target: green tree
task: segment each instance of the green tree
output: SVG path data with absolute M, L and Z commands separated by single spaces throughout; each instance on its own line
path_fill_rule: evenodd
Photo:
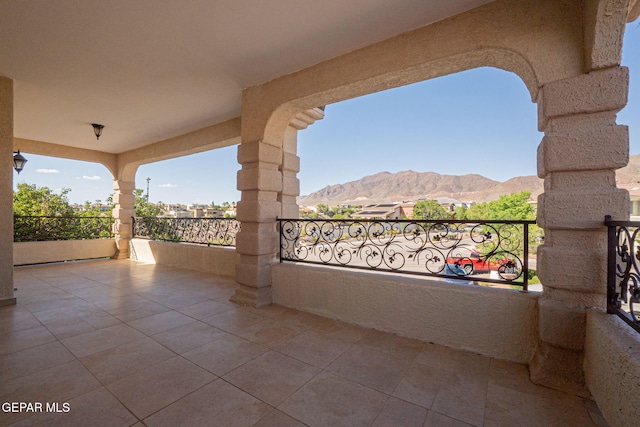
M 91 217 L 112 216 L 112 212 L 114 207 L 112 199 L 112 195 L 110 195 L 104 204 L 101 200 L 96 200 L 93 204 L 86 200 L 84 204 L 84 209 L 80 212 L 76 212 L 77 216 L 87 217 Z M 102 205 L 106 205 L 106 210 L 102 210 Z
M 468 218 L 467 215 L 468 208 L 466 206 L 462 205 L 460 206 L 456 206 L 454 213 L 455 215 L 455 219 L 460 220 L 464 220 Z
M 528 203 L 531 193 L 527 191 L 500 196 L 498 200 L 478 204 L 474 205 L 467 209 L 465 218 L 460 218 L 456 216 L 457 219 L 475 220 L 532 220 L 536 219 L 536 212 L 532 205 Z M 529 249 L 530 253 L 534 253 L 539 243 L 537 238 L 544 235 L 543 230 L 536 225 L 529 225 Z M 522 232 L 518 231 L 512 238 L 513 241 L 522 241 Z M 481 252 L 481 248 L 476 248 Z
M 488 203 L 487 219 L 498 220 L 530 220 L 535 219 L 535 212 L 532 206 L 528 201 L 530 197 L 531 193 L 527 191 L 523 191 L 519 193 L 513 193 L 509 195 L 501 195 L 498 200 Z
M 134 192 L 135 199 L 134 206 L 135 213 L 137 217 L 157 217 L 162 213 L 163 209 L 161 204 L 156 205 L 148 202 L 144 193 L 143 189 L 135 189 Z
M 426 220 L 429 219 L 435 220 L 440 219 L 446 219 L 450 217 L 446 209 L 440 205 L 437 201 L 433 200 L 423 200 L 417 202 L 414 207 L 413 212 L 413 218 L 416 219 Z
M 464 217 L 460 214 L 456 208 L 456 219 L 479 220 L 530 220 L 535 219 L 536 215 L 533 206 L 528 201 L 530 197 L 531 193 L 527 191 L 523 191 L 519 193 L 514 193 L 507 195 L 501 195 L 498 200 L 473 205 L 464 211 Z
M 92 207 L 90 202 L 85 203 L 86 211 L 79 212 L 70 206 L 67 195 L 71 190 L 67 188 L 62 189 L 60 194 L 56 194 L 46 187 L 38 187 L 34 184 L 20 183 L 13 195 L 14 223 L 14 240 L 18 241 L 31 240 L 55 240 L 87 238 L 109 237 L 110 231 L 108 227 L 105 228 L 105 218 L 89 218 L 93 217 L 109 217 L 110 212 L 101 212 L 99 207 Z M 96 202 L 98 206 L 102 204 L 101 200 Z
M 484 219 L 488 219 L 488 202 L 483 203 L 475 204 L 469 207 L 465 212 L 464 218 L 456 216 L 456 218 L 460 219 L 471 220 Z
M 21 183 L 17 185 L 17 190 L 13 194 L 13 206 L 14 216 L 74 216 L 74 210 L 69 204 L 67 195 L 71 190 L 67 188 L 63 188 L 59 194 L 54 193 L 47 187 L 38 187 L 34 184 Z
M 329 209 L 328 205 L 320 203 L 316 205 L 317 211 L 320 215 L 322 213 L 326 213 L 330 210 Z

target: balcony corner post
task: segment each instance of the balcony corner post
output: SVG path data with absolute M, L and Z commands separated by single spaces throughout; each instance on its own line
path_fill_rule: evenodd
M 134 206 L 135 196 L 132 194 L 136 183 L 132 180 L 114 180 L 114 191 L 115 189 L 114 200 L 113 218 L 114 220 L 113 229 L 116 245 L 116 251 L 112 258 L 115 259 L 126 259 L 130 257 L 130 245 L 133 234 L 133 216 L 135 215 Z

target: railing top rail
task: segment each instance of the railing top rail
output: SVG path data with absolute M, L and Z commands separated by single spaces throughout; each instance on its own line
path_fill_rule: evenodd
M 482 224 L 536 224 L 536 220 L 486 220 L 464 219 L 400 219 L 386 218 L 364 219 L 330 219 L 290 218 L 277 218 L 278 221 L 320 222 L 384 222 L 417 223 L 415 222 L 423 223 L 444 224 L 459 223 Z
M 632 227 L 640 227 L 640 221 L 620 220 L 615 220 L 611 218 L 608 214 L 605 218 L 605 225 L 610 226 Z

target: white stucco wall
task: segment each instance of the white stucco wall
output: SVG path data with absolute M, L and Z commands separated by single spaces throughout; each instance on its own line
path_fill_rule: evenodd
M 208 247 L 202 245 L 156 241 L 144 239 L 132 239 L 130 245 L 130 258 L 142 262 L 158 264 L 210 273 L 228 277 L 235 278 L 235 268 L 238 256 L 234 247 L 220 247 L 214 246 Z
M 14 242 L 13 247 L 13 261 L 14 265 L 23 265 L 43 263 L 76 260 L 99 258 L 104 258 L 113 256 L 116 250 L 115 239 L 93 239 L 91 240 L 42 241 L 36 242 Z
M 615 315 L 609 315 L 600 310 L 592 309 L 587 312 L 584 370 L 588 388 L 595 399 L 604 417 L 611 426 L 637 426 L 640 421 L 640 407 L 637 396 L 640 395 L 640 335 L 633 330 Z
M 272 271 L 274 303 L 360 325 L 455 348 L 468 350 L 489 356 L 521 363 L 528 363 L 535 349 L 537 324 L 537 301 L 539 294 L 462 284 L 429 278 L 344 269 L 321 266 L 285 263 L 274 266 Z

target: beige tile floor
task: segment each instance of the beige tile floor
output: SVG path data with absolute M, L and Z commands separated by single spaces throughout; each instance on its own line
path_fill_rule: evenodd
M 57 403 L 63 412 L 0 412 L 0 426 L 12 425 L 73 426 L 349 426 L 606 426 L 595 403 L 531 384 L 524 366 L 367 329 L 274 305 L 260 310 L 229 303 L 234 284 L 229 280 L 195 272 L 122 260 L 58 264 L 15 269 L 18 305 L 0 308 L 0 402 L 44 403 Z

